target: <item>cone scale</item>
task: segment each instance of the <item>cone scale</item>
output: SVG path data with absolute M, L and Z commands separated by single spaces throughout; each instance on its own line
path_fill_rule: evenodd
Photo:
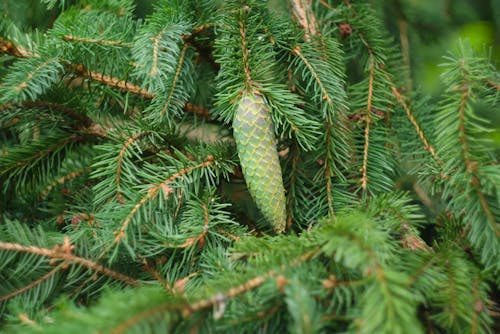
M 263 99 L 256 95 L 246 95 L 239 101 L 233 122 L 233 132 L 242 169 L 249 192 L 267 221 L 271 224 L 277 233 L 283 232 L 285 228 L 286 213 L 285 208 L 285 191 L 283 185 L 281 168 L 279 160 L 273 126 L 269 111 Z

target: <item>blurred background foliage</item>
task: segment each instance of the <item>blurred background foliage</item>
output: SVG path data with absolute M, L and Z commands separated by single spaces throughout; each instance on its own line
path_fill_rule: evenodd
M 442 81 L 438 79 L 443 70 L 439 66 L 447 52 L 456 50 L 460 40 L 467 40 L 477 52 L 489 56 L 493 64 L 497 67 L 500 60 L 500 0 L 365 0 L 372 4 L 380 13 L 393 37 L 395 44 L 400 46 L 410 71 L 410 77 L 407 88 L 416 89 L 430 97 L 431 101 L 439 96 L 443 91 Z M 42 31 L 50 28 L 61 9 L 56 7 L 50 10 L 45 9 L 50 0 L 0 0 L 0 20 L 13 14 L 17 14 L 14 19 L 17 26 L 27 31 L 36 29 Z M 483 115 L 495 124 L 496 131 L 492 134 L 500 147 L 500 113 L 487 110 L 482 110 Z M 154 0 L 135 0 L 136 6 L 135 13 L 138 18 L 143 18 L 151 12 Z M 269 5 L 273 10 L 284 11 L 289 11 L 287 0 L 269 0 Z M 65 7 L 75 4 L 79 0 L 69 0 L 61 2 Z M 312 0 L 317 6 L 328 5 L 325 0 Z M 5 63 L 5 59 L 0 59 L 0 64 Z M 350 0 L 339 0 L 338 2 Z

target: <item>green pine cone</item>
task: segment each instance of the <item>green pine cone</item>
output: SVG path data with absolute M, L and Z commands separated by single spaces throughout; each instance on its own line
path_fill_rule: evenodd
M 279 233 L 284 231 L 286 218 L 285 205 L 285 191 L 283 185 L 282 176 L 271 117 L 263 99 L 259 96 L 251 95 L 246 95 L 239 102 L 233 122 L 234 136 L 244 176 L 251 195 L 266 219 L 273 227 L 275 231 Z

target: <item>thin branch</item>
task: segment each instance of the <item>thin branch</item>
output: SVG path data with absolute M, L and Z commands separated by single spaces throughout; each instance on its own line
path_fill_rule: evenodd
M 134 43 L 129 43 L 121 41 L 106 40 L 100 39 L 89 38 L 73 36 L 71 35 L 65 35 L 64 37 L 63 35 L 63 40 L 71 42 L 83 43 L 92 44 L 97 44 L 110 46 L 125 47 L 132 47 Z
M 294 141 L 290 147 L 291 161 L 290 184 L 288 188 L 288 192 L 286 198 L 288 202 L 287 223 L 287 229 L 291 229 L 293 222 L 294 217 L 293 216 L 293 203 L 295 199 L 295 184 L 297 177 L 297 168 L 299 157 L 297 145 Z
M 462 154 L 466 169 L 466 171 L 471 177 L 471 183 L 478 198 L 481 206 L 493 230 L 497 236 L 500 236 L 500 230 L 497 225 L 495 218 L 486 198 L 481 189 L 481 182 L 477 174 L 477 169 L 478 163 L 471 159 L 467 139 L 465 121 L 465 111 L 467 107 L 470 92 L 466 84 L 463 89 L 458 111 L 459 129 L 459 137 L 462 150 Z
M 42 283 L 51 277 L 62 269 L 63 269 L 63 265 L 60 264 L 44 275 L 27 285 L 6 295 L 0 297 L 0 302 L 7 300 L 28 290 Z
M 162 117 L 168 109 L 168 106 L 171 105 L 171 101 L 177 84 L 181 76 L 180 73 L 181 75 L 182 66 L 184 62 L 186 52 L 189 46 L 189 44 L 185 43 L 183 47 L 179 56 L 179 58 L 176 70 L 174 75 L 172 78 L 172 82 L 168 96 L 166 100 L 160 113 Z
M 158 59 L 159 47 L 159 43 L 161 39 L 161 34 L 162 36 L 164 32 L 163 28 L 158 34 L 157 36 L 150 38 L 153 42 L 153 56 L 152 54 L 153 63 L 149 74 L 150 76 L 154 76 L 156 75 L 158 71 L 157 67 Z
M 78 177 L 87 170 L 87 168 L 83 168 L 71 172 L 58 178 L 44 189 L 40 194 L 40 198 L 45 198 L 52 190 L 55 187 L 59 184 L 63 184 L 73 179 Z
M 332 182 L 332 176 L 330 172 L 330 165 L 333 159 L 331 155 L 330 146 L 333 139 L 332 129 L 333 125 L 333 121 L 329 112 L 327 116 L 326 127 L 327 131 L 326 136 L 327 148 L 326 146 L 325 169 L 324 174 L 326 180 L 327 202 L 328 200 L 329 215 L 333 217 L 335 216 L 334 205 L 333 207 Z
M 234 241 L 237 242 L 241 240 L 241 238 L 240 237 L 225 230 L 221 228 L 217 229 L 216 230 L 216 231 L 228 237 Z
M 21 168 L 26 165 L 33 161 L 37 161 L 42 157 L 51 153 L 59 149 L 72 142 L 80 139 L 80 136 L 76 134 L 73 134 L 61 139 L 61 141 L 45 149 L 40 150 L 34 154 L 27 157 L 23 162 L 22 160 L 12 164 L 8 165 L 0 171 L 2 174 L 16 168 Z
M 28 87 L 28 83 L 27 82 L 31 81 L 37 72 L 51 64 L 58 61 L 56 58 L 51 58 L 47 60 L 38 65 L 38 66 L 27 74 L 26 80 L 23 81 L 13 89 L 17 91 L 18 92 L 20 92 Z
M 74 246 L 68 244 L 68 243 L 65 239 L 65 243 L 61 246 L 57 245 L 52 249 L 42 248 L 34 246 L 26 246 L 19 244 L 0 241 L 0 250 L 7 251 L 11 251 L 34 254 L 50 258 L 53 261 L 63 260 L 65 266 L 74 263 L 81 265 L 94 271 L 100 272 L 102 274 L 110 277 L 114 279 L 122 281 L 130 285 L 135 286 L 139 284 L 136 279 L 114 271 L 88 259 L 76 256 L 71 253 Z
M 82 64 L 68 64 L 69 68 L 78 75 L 85 78 L 88 78 L 106 85 L 150 99 L 154 98 L 156 96 L 147 90 L 123 80 L 101 73 L 93 71 L 89 71 L 84 68 Z M 18 58 L 25 58 L 38 57 L 38 55 L 30 53 L 15 45 L 10 41 L 0 38 L 0 53 L 12 54 Z M 210 119 L 210 114 L 208 109 L 188 102 L 184 107 L 184 111 L 196 114 L 207 119 Z M 187 41 L 195 35 L 206 29 L 209 25 L 205 25 L 197 28 L 193 31 L 193 34 L 182 37 Z M 0 111 L 5 110 L 9 105 L 5 106 L 0 106 Z M 44 103 L 40 101 L 29 102 L 24 103 Z
M 95 81 L 100 82 L 106 85 L 117 88 L 124 91 L 130 92 L 137 95 L 147 98 L 151 99 L 155 96 L 147 90 L 144 89 L 139 86 L 130 83 L 125 80 L 121 80 L 102 73 L 87 70 L 80 64 L 78 65 L 71 65 L 74 71 L 80 76 L 85 78 L 89 78 Z
M 397 100 L 401 105 L 405 111 L 408 118 L 415 128 L 416 132 L 423 144 L 425 150 L 429 152 L 434 159 L 439 163 L 442 163 L 437 156 L 433 147 L 428 141 L 424 133 L 407 104 L 406 103 L 404 98 L 401 94 L 396 87 L 392 86 L 391 89 Z
M 477 275 L 474 280 L 473 289 L 474 304 L 472 308 L 473 310 L 473 314 L 471 326 L 471 334 L 476 334 L 478 329 L 477 330 L 478 324 L 478 319 L 479 313 L 483 311 L 484 309 L 484 305 L 478 295 L 479 285 L 479 278 Z
M 210 119 L 211 118 L 210 113 L 208 109 L 200 106 L 199 105 L 195 105 L 189 102 L 187 102 L 184 107 L 184 111 L 189 112 L 196 115 L 200 116 L 206 119 Z
M 247 44 L 246 33 L 246 28 L 241 20 L 239 22 L 239 30 L 241 38 L 242 57 L 243 65 L 243 70 L 245 74 L 246 80 L 245 84 L 246 84 L 248 90 L 251 91 L 252 83 L 253 82 L 251 76 L 249 68 L 248 57 L 249 52 Z
M 132 136 L 125 142 L 120 151 L 118 156 L 116 176 L 115 178 L 116 182 L 117 200 L 118 203 L 123 204 L 123 195 L 122 195 L 120 183 L 121 183 L 121 175 L 124 157 L 126 152 L 130 145 L 132 145 L 132 144 L 143 136 L 149 133 L 149 131 L 142 131 L 138 133 L 137 133 Z
M 308 69 L 314 78 L 318 85 L 320 89 L 322 94 L 323 100 L 326 100 L 329 106 L 332 107 L 333 103 L 333 101 L 328 92 L 324 86 L 322 81 L 319 77 L 319 74 L 315 71 L 313 67 L 304 55 L 302 54 L 300 46 L 296 46 L 292 51 L 292 54 L 296 55 L 301 59 Z
M 403 57 L 403 61 L 408 70 L 411 68 L 410 55 L 409 41 L 408 36 L 408 22 L 400 15 L 397 22 L 398 22 L 399 33 L 401 48 L 402 55 Z M 412 84 L 411 75 L 407 71 L 406 82 L 406 87 L 409 91 L 413 91 Z
M 362 171 L 361 186 L 365 191 L 367 187 L 368 177 L 367 173 L 368 161 L 369 142 L 370 136 L 370 128 L 372 119 L 371 114 L 372 105 L 373 89 L 373 85 L 375 65 L 375 60 L 370 48 L 369 50 L 370 56 L 370 67 L 368 89 L 368 94 L 367 99 L 365 121 L 366 121 L 364 137 L 363 163 L 362 167 Z

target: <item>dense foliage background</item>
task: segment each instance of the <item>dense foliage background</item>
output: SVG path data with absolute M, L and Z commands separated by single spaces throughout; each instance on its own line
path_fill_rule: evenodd
M 499 76 L 500 2 L 493 0 L 394 0 L 376 1 L 292 0 L 286 1 L 146 0 L 31 1 L 1 0 L 0 13 L 0 332 L 158 333 L 169 332 L 313 333 L 320 332 L 399 333 L 492 333 L 498 330 L 500 273 L 500 169 L 498 163 L 500 148 Z M 266 115 L 274 123 L 259 133 L 246 118 Z M 266 194 L 281 193 L 281 177 L 287 198 L 270 200 Z M 237 116 L 242 127 L 232 127 Z M 256 179 L 249 170 L 258 170 Z

